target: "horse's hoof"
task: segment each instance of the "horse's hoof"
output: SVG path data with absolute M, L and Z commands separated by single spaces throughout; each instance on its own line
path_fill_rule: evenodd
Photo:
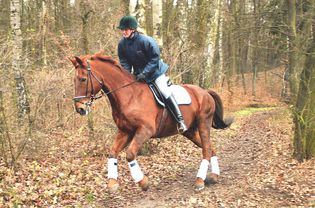
M 147 191 L 149 187 L 149 183 L 148 178 L 147 176 L 143 176 L 145 177 L 139 182 L 138 183 L 141 188 L 143 191 Z
M 219 181 L 218 180 L 219 175 L 212 173 L 208 173 L 205 180 L 205 183 L 207 186 L 215 184 Z
M 108 186 L 107 186 L 110 193 L 113 193 L 117 191 L 119 187 L 119 185 L 117 181 L 118 180 L 113 179 L 109 179 L 108 184 Z
M 200 191 L 204 189 L 205 188 L 205 184 L 203 180 L 201 178 L 197 178 L 195 184 L 195 191 L 199 192 Z

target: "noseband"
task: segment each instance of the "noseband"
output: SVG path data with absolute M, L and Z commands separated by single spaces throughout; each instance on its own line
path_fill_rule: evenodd
M 93 76 L 97 81 L 101 87 L 101 88 L 103 92 L 104 85 L 95 75 L 92 71 L 91 69 L 90 62 L 91 61 L 87 60 L 87 69 L 86 67 L 87 73 L 87 79 L 86 90 L 86 94 L 83 96 L 76 96 L 72 99 L 76 102 L 78 102 L 86 105 L 89 106 L 91 105 L 93 101 L 102 97 L 102 94 L 98 96 L 97 97 L 94 93 L 94 89 L 92 79 Z M 88 96 L 88 91 L 89 81 L 91 84 L 91 94 L 92 95 Z M 82 99 L 85 99 L 88 98 L 90 99 L 90 101 L 85 103 L 81 102 Z
M 87 72 L 87 76 L 86 93 L 84 96 L 76 96 L 72 99 L 76 102 L 78 102 L 87 106 L 88 107 L 90 107 L 92 105 L 93 101 L 100 98 L 104 95 L 107 95 L 112 93 L 118 90 L 128 86 L 137 82 L 136 80 L 117 88 L 113 90 L 109 91 L 108 90 L 100 79 L 97 78 L 91 69 L 90 60 L 87 60 L 87 69 L 86 67 Z M 94 90 L 93 86 L 92 77 L 97 81 L 101 88 L 101 94 L 99 95 L 94 94 Z M 88 96 L 88 91 L 89 81 L 91 84 L 91 94 L 92 95 Z M 81 100 L 86 98 L 91 99 L 87 102 L 82 102 Z

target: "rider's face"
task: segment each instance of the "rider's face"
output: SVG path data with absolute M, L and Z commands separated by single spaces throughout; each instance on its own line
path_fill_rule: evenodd
M 128 28 L 126 29 L 122 29 L 121 31 L 124 38 L 130 38 L 130 37 L 135 30 L 133 29 Z

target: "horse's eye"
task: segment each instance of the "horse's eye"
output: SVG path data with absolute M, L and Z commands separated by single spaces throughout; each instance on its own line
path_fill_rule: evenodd
M 86 80 L 86 78 L 80 78 L 80 80 L 79 78 L 80 82 L 85 82 Z

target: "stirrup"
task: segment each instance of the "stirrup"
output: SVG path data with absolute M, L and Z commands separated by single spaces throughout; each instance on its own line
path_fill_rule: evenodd
M 179 133 L 181 133 L 181 134 L 185 132 L 186 130 L 187 132 L 187 128 L 184 122 L 182 121 L 181 120 L 178 124 L 178 127 L 177 128 Z

